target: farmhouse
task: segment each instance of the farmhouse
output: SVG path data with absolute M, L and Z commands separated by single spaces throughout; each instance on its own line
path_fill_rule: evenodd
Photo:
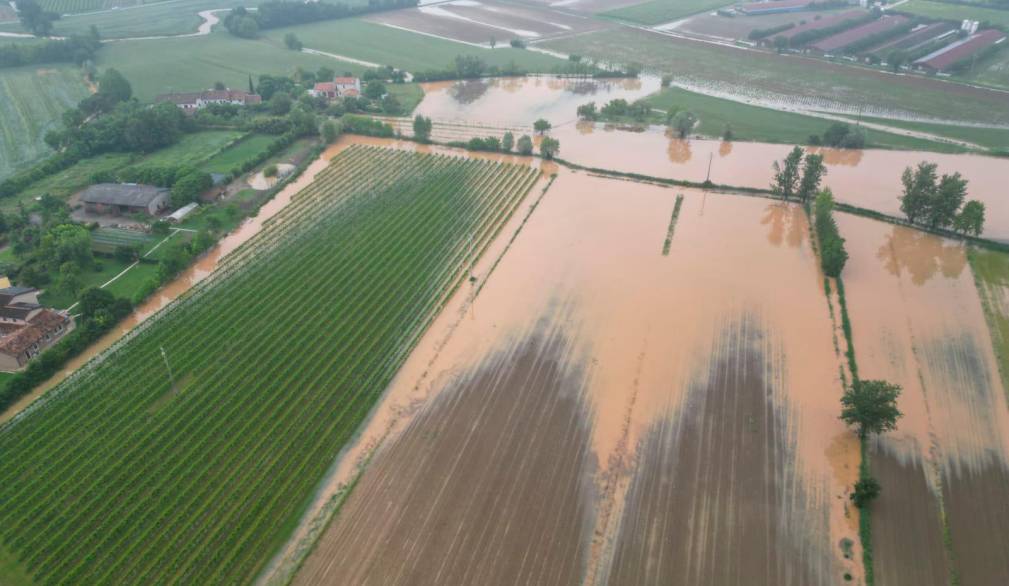
M 145 185 L 133 184 L 117 184 L 105 183 L 93 185 L 80 194 L 79 198 L 88 213 L 115 215 L 123 215 L 139 213 L 153 216 L 165 209 L 169 205 L 170 193 L 168 189 Z
M 257 94 L 227 89 L 225 90 L 210 90 L 194 93 L 173 93 L 160 95 L 155 98 L 155 103 L 161 103 L 166 102 L 173 103 L 187 113 L 192 113 L 212 104 L 228 104 L 245 106 L 262 104 L 262 98 Z
M 814 0 L 771 0 L 773 1 L 744 4 L 736 8 L 739 13 L 750 16 L 775 14 L 801 11 L 807 9 Z
M 322 97 L 330 100 L 342 97 L 358 97 L 361 93 L 361 84 L 359 79 L 354 77 L 337 77 L 331 82 L 325 82 L 317 83 L 313 89 L 308 90 L 309 94 L 314 97 Z
M 74 322 L 67 314 L 43 307 L 37 301 L 39 291 L 33 288 L 19 287 L 8 287 L 0 290 L 0 371 L 15 371 L 25 366 L 29 360 L 61 338 L 74 327 Z

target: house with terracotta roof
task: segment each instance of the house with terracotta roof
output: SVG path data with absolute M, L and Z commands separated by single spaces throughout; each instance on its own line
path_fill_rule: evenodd
M 331 82 L 321 82 L 316 84 L 312 89 L 308 90 L 309 95 L 316 97 L 322 97 L 329 100 L 346 97 L 357 97 L 361 95 L 361 83 L 359 78 L 353 77 L 337 77 Z
M 19 287 L 0 288 L 0 371 L 12 372 L 23 368 L 31 359 L 56 342 L 74 328 L 74 321 L 68 314 L 44 307 L 38 303 L 38 290 L 33 288 Z
M 226 89 L 224 90 L 210 90 L 192 93 L 174 93 L 158 95 L 155 99 L 155 103 L 172 103 L 187 113 L 193 113 L 212 104 L 229 104 L 243 106 L 257 105 L 263 103 L 260 95 L 241 91 Z

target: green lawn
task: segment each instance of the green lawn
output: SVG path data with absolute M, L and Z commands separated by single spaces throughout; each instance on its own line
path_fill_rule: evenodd
M 424 98 L 424 92 L 419 84 L 388 84 L 387 87 L 389 93 L 397 98 L 404 109 L 404 115 L 410 115 Z
M 290 32 L 294 32 L 307 48 L 314 49 L 383 65 L 388 65 L 414 72 L 447 68 L 459 54 L 480 56 L 488 64 L 503 66 L 513 62 L 521 67 L 538 72 L 549 72 L 564 62 L 553 57 L 525 50 L 509 48 L 485 49 L 404 31 L 357 19 L 344 19 L 267 31 L 264 36 L 277 46 L 282 47 L 283 37 Z M 347 62 L 329 61 L 332 68 L 341 71 L 353 66 Z
M 256 77 L 263 74 L 293 75 L 298 67 L 313 71 L 322 66 L 359 73 L 365 68 L 323 57 L 290 51 L 280 41 L 239 39 L 223 31 L 202 37 L 116 43 L 102 48 L 97 55 L 99 68 L 115 67 L 130 80 L 136 97 L 142 101 L 151 101 L 156 95 L 174 91 L 198 91 L 212 87 L 218 80 L 235 89 L 247 89 L 249 75 Z
M 993 340 L 994 347 L 1005 389 L 1009 390 L 1009 314 L 1004 301 L 1006 293 L 1009 289 L 1009 255 L 999 252 L 970 248 L 967 253 L 975 278 Z
M 1009 149 L 1009 130 L 955 126 L 884 119 L 869 117 L 862 117 L 864 121 L 884 124 L 905 129 L 930 133 L 954 139 L 968 141 L 990 149 Z
M 181 139 L 175 144 L 150 154 L 132 167 L 178 166 L 183 165 L 197 165 L 216 155 L 223 149 L 242 135 L 242 131 L 228 130 L 213 130 L 183 135 Z
M 965 19 L 983 21 L 1009 28 L 1009 10 L 986 8 L 974 5 L 957 4 L 944 2 L 936 2 L 929 0 L 912 0 L 897 7 L 896 11 L 917 15 L 939 20 L 961 21 Z
M 81 278 L 85 288 L 101 286 L 121 272 L 132 263 L 126 263 L 114 258 L 104 257 L 96 257 L 96 267 L 90 270 L 82 271 Z M 51 276 L 52 282 L 44 288 L 44 292 L 39 298 L 40 303 L 46 306 L 65 309 L 77 301 L 74 297 L 58 289 L 58 274 L 54 272 Z
M 771 52 L 749 51 L 673 38 L 640 30 L 624 28 L 545 42 L 540 46 L 561 51 L 619 63 L 640 62 L 650 71 L 688 78 L 693 82 L 710 84 L 716 88 L 778 99 L 787 104 L 806 99 L 828 99 L 857 108 L 876 107 L 943 119 L 956 118 L 967 121 L 1009 123 L 1009 103 L 1004 94 L 952 84 L 917 76 L 894 76 L 878 71 L 807 58 L 781 56 Z
M 640 4 L 601 13 L 603 16 L 647 25 L 658 25 L 698 13 L 712 11 L 735 3 L 735 0 L 651 0 Z
M 202 166 L 203 170 L 212 173 L 230 173 L 248 160 L 255 158 L 264 152 L 279 137 L 268 135 L 258 134 L 249 137 L 223 150 L 205 162 Z
M 157 275 L 158 269 L 158 265 L 154 263 L 139 263 L 105 289 L 117 297 L 127 299 L 132 299 L 136 291 L 145 283 Z
M 42 141 L 46 132 L 59 127 L 62 113 L 89 94 L 79 69 L 67 66 L 53 66 L 44 68 L 25 67 L 0 69 L 0 179 L 46 156 L 53 151 Z
M 666 111 L 684 109 L 694 113 L 700 120 L 695 132 L 714 137 L 722 136 L 726 124 L 730 125 L 735 139 L 766 142 L 798 144 L 805 143 L 810 135 L 823 133 L 832 122 L 824 119 L 792 113 L 783 112 L 703 95 L 676 88 L 667 88 L 647 98 L 652 107 Z M 948 145 L 871 130 L 866 131 L 867 142 L 873 147 L 958 152 L 964 149 Z

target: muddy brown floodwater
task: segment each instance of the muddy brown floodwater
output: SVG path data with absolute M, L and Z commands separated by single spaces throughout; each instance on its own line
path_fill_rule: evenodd
M 899 585 L 946 584 L 958 575 L 962 584 L 1009 584 L 1009 410 L 977 289 L 962 244 L 909 229 L 842 214 L 838 222 L 850 255 L 844 275 L 858 365 L 862 379 L 885 379 L 904 387 L 898 404 L 903 414 L 896 431 L 884 435 L 874 445 L 871 467 L 885 489 L 873 509 L 873 537 L 878 583 Z
M 735 577 L 763 584 L 838 584 L 846 571 L 860 577 L 856 518 L 847 506 L 846 488 L 857 478 L 858 443 L 837 419 L 840 362 L 832 341 L 833 326 L 802 209 L 759 199 L 645 185 L 562 170 L 490 277 L 480 274 L 479 294 L 449 319 L 442 319 L 428 332 L 362 432 L 366 448 L 344 472 L 348 481 L 362 470 L 354 488 L 294 581 L 305 584 L 563 583 L 606 584 L 722 583 Z M 677 193 L 685 197 L 676 225 L 669 226 Z M 853 559 L 845 559 L 843 540 L 851 540 Z M 668 257 L 662 254 L 667 234 L 672 234 Z
M 536 77 L 424 84 L 426 95 L 416 112 L 434 118 L 436 135 L 440 121 L 454 125 L 473 124 L 467 136 L 500 135 L 504 129 L 531 132 L 532 121 L 544 117 L 554 124 L 551 134 L 561 142 L 561 158 L 585 166 L 702 183 L 709 176 L 714 183 L 766 189 L 772 180 L 772 162 L 783 159 L 792 146 L 751 142 L 726 143 L 714 140 L 683 140 L 669 136 L 665 129 L 654 127 L 634 133 L 604 124 L 576 123 L 576 107 L 594 100 L 598 107 L 613 98 L 638 99 L 658 90 L 658 79 L 597 81 Z M 901 171 L 926 160 L 937 163 L 941 173 L 960 172 L 969 182 L 969 197 L 986 203 L 986 237 L 1009 241 L 1009 202 L 1004 183 L 1009 174 L 1009 158 L 964 154 L 945 154 L 913 151 L 817 149 L 824 154 L 828 172 L 825 180 L 840 201 L 900 217 Z M 483 125 L 498 125 L 500 129 L 479 129 Z
M 315 176 L 328 165 L 330 160 L 344 148 L 353 143 L 353 139 L 344 139 L 330 147 L 295 180 L 286 186 L 273 198 L 261 207 L 256 216 L 247 220 L 237 229 L 222 239 L 218 244 L 175 279 L 157 291 L 114 328 L 90 346 L 87 350 L 70 361 L 56 374 L 29 394 L 0 414 L 0 424 L 12 418 L 76 370 L 106 350 L 135 327 L 149 318 L 213 273 L 221 260 L 260 230 L 264 222 L 286 206 L 294 195 L 311 183 Z

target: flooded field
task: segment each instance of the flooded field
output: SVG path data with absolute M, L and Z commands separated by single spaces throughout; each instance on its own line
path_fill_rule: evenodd
M 837 418 L 841 386 L 829 312 L 802 209 L 765 200 L 648 186 L 559 169 L 557 178 L 488 278 L 480 272 L 468 305 L 428 331 L 362 434 L 367 450 L 356 453 L 356 464 L 370 462 L 295 581 L 306 584 L 565 583 L 608 584 L 710 583 L 766 575 L 768 584 L 837 584 L 846 571 L 859 576 L 856 517 L 847 507 L 846 488 L 857 478 L 858 444 Z M 684 195 L 679 216 L 671 222 L 676 196 Z M 852 541 L 854 560 L 846 559 L 842 540 Z M 341 466 L 349 483 L 355 468 Z M 766 547 L 748 547 L 757 536 Z
M 423 33 L 474 44 L 490 45 L 492 39 L 502 46 L 507 46 L 512 39 L 534 40 L 599 30 L 613 26 L 605 22 L 557 10 L 548 5 L 521 4 L 496 0 L 451 0 L 446 2 L 422 2 L 418 8 L 381 13 L 367 17 L 371 21 Z
M 1009 584 L 1009 414 L 990 335 L 963 245 L 919 232 L 842 214 L 838 222 L 851 256 L 844 275 L 860 376 L 867 379 L 882 378 L 904 386 L 899 405 L 904 415 L 896 431 L 885 435 L 873 445 L 872 467 L 884 488 L 873 514 L 876 574 L 881 584 L 946 584 L 958 576 L 961 584 Z
M 439 121 L 458 125 L 466 120 L 500 126 L 496 129 L 481 129 L 477 123 L 468 131 L 469 136 L 489 135 L 526 124 L 528 133 L 534 120 L 545 117 L 555 125 L 550 134 L 559 139 L 561 158 L 584 166 L 699 182 L 709 176 L 714 183 L 767 189 L 772 178 L 772 163 L 785 157 L 791 145 L 692 139 L 684 140 L 670 136 L 665 129 L 654 127 L 642 132 L 631 132 L 606 125 L 576 122 L 576 107 L 593 100 L 599 105 L 613 98 L 637 99 L 658 90 L 659 80 L 648 76 L 638 80 L 586 81 L 533 78 L 425 84 L 425 98 L 416 111 L 435 120 L 436 135 Z M 838 200 L 899 217 L 900 176 L 905 168 L 927 160 L 938 164 L 940 173 L 960 172 L 969 182 L 969 197 L 983 201 L 987 207 L 985 236 L 1009 241 L 1009 198 L 1005 195 L 1004 178 L 1009 176 L 1009 158 L 908 151 L 820 149 L 829 170 L 824 182 L 832 188 Z M 450 138 L 457 139 L 466 134 L 461 128 Z

